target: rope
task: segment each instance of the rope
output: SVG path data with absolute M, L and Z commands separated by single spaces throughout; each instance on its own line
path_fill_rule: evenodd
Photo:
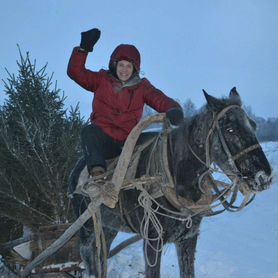
M 156 210 L 152 208 L 152 201 L 149 194 L 144 190 L 139 194 L 138 201 L 144 210 L 144 215 L 142 220 L 140 224 L 140 233 L 145 242 L 144 248 L 145 256 L 147 263 L 150 267 L 152 267 L 156 265 L 158 260 L 158 252 L 161 252 L 163 248 L 163 228 L 158 219 L 155 213 Z M 149 245 L 154 252 L 155 250 L 155 256 L 153 264 L 152 262 L 151 264 L 150 259 L 147 253 L 147 249 Z M 149 237 L 149 234 L 150 226 L 154 229 L 157 234 L 157 236 L 152 238 Z M 154 247 L 153 242 L 157 243 Z
M 147 264 L 151 267 L 156 266 L 158 259 L 158 252 L 161 252 L 164 244 L 163 239 L 163 228 L 156 214 L 160 215 L 176 220 L 180 221 L 185 222 L 186 228 L 190 229 L 193 223 L 192 218 L 194 216 L 198 213 L 190 215 L 185 218 L 181 218 L 180 216 L 184 216 L 184 214 L 179 212 L 173 211 L 166 208 L 160 204 L 141 186 L 137 185 L 136 188 L 141 191 L 141 192 L 138 198 L 138 202 L 140 206 L 144 209 L 144 215 L 140 224 L 140 235 L 145 241 L 144 251 Z M 151 263 L 149 257 L 147 253 L 147 249 L 148 245 L 155 253 L 154 263 Z M 154 229 L 157 235 L 156 237 L 149 238 L 149 233 L 150 227 Z M 165 210 L 167 212 L 173 214 L 173 215 L 166 214 L 159 211 L 159 209 Z M 154 247 L 153 242 L 157 243 Z

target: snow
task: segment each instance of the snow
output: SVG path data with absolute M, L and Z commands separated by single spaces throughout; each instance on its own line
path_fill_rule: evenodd
M 31 241 L 29 241 L 18 245 L 13 248 L 20 256 L 28 260 L 30 260 L 32 257 L 31 245 Z M 30 228 L 26 226 L 24 226 L 23 229 L 23 237 L 27 237 L 32 235 L 32 232 Z
M 29 242 L 26 242 L 16 246 L 13 248 L 19 255 L 28 260 L 31 259 L 32 255 L 31 249 L 30 247 L 31 241 L 27 241 Z
M 263 277 L 270 278 L 278 277 L 277 262 L 277 195 L 277 158 L 278 142 L 270 142 L 261 144 L 274 171 L 274 177 L 272 185 L 270 189 L 258 194 L 253 202 L 241 212 L 233 213 L 226 212 L 213 217 L 205 218 L 202 224 L 197 249 L 195 265 L 196 277 L 201 278 L 213 277 L 251 278 L 259 278 Z M 140 241 L 123 250 L 115 256 L 108 260 L 108 277 L 115 278 L 121 277 L 130 278 L 139 278 L 144 277 L 144 263 L 142 241 Z M 161 268 L 161 277 L 174 278 L 179 277 L 179 272 L 177 259 L 175 249 L 173 245 L 169 244 L 164 247 Z M 132 235 L 124 233 L 119 233 L 113 243 L 112 248 Z M 0 278 L 2 269 L 0 260 Z

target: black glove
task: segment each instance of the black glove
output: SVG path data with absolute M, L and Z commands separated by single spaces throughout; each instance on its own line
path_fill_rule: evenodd
M 180 108 L 173 108 L 169 109 L 166 113 L 166 119 L 167 117 L 172 125 L 177 125 L 181 123 L 183 119 L 183 110 Z
M 92 52 L 94 46 L 100 37 L 101 32 L 99 29 L 95 28 L 92 29 L 81 33 L 81 37 L 80 48 L 86 51 L 87 52 Z

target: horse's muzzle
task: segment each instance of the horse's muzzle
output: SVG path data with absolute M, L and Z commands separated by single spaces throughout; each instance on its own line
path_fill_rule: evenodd
M 251 190 L 255 192 L 259 192 L 265 190 L 269 188 L 272 182 L 273 178 L 273 172 L 271 169 L 271 173 L 270 175 L 265 172 L 265 171 L 262 170 L 257 172 L 253 180 L 249 180 L 247 181 Z

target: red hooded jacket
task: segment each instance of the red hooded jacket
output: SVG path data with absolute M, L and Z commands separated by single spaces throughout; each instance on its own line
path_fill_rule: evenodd
M 178 103 L 157 89 L 145 78 L 141 79 L 137 73 L 124 85 L 108 71 L 102 70 L 97 72 L 91 71 L 85 68 L 87 53 L 78 52 L 78 47 L 73 49 L 68 68 L 68 76 L 85 89 L 94 93 L 94 97 L 92 105 L 93 111 L 91 114 L 91 122 L 98 126 L 108 135 L 119 142 L 125 140 L 135 125 L 138 123 L 142 116 L 144 104 L 147 104 L 158 112 L 166 112 L 170 109 L 176 107 L 181 107 Z M 140 53 L 133 45 L 119 45 L 114 51 L 111 56 L 109 63 L 109 68 L 116 62 L 120 60 L 126 60 L 131 61 L 138 73 L 140 69 Z

